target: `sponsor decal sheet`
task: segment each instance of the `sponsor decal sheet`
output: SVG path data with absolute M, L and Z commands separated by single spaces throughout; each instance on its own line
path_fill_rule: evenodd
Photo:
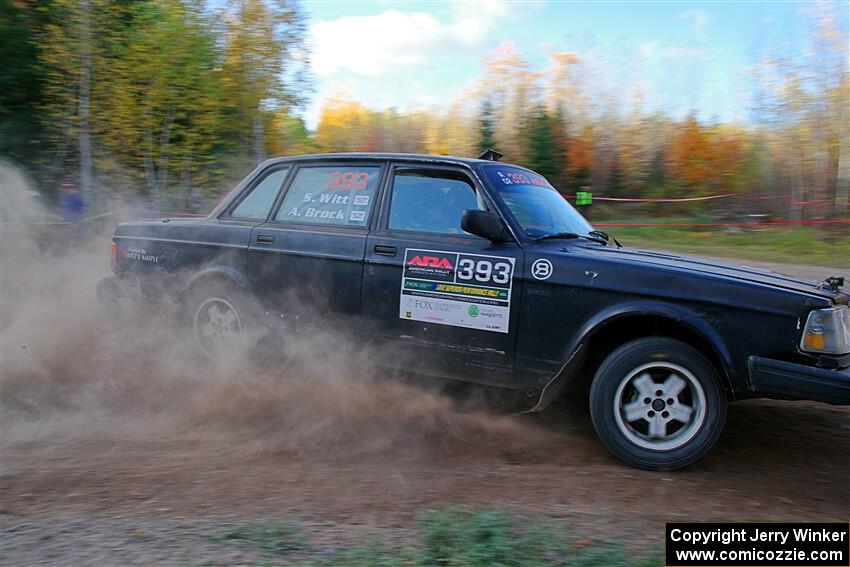
M 504 333 L 508 333 L 512 283 L 515 258 L 406 248 L 401 286 L 400 305 L 400 318 L 410 320 Z

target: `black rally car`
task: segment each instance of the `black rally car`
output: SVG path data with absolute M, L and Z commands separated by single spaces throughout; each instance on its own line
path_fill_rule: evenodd
M 255 168 L 205 219 L 153 219 L 117 225 L 113 243 L 114 277 L 102 281 L 98 292 L 109 309 L 141 298 L 147 306 L 164 300 L 180 306 L 198 349 L 209 356 L 258 325 L 275 328 L 284 338 L 320 320 L 336 328 L 350 327 L 361 341 L 379 346 L 382 364 L 431 375 L 525 390 L 541 409 L 575 386 L 588 385 L 592 421 L 603 443 L 622 460 L 645 469 L 669 469 L 684 466 L 706 453 L 721 433 L 729 401 L 759 396 L 850 404 L 850 312 L 842 278 L 830 278 L 819 285 L 768 272 L 624 248 L 593 228 L 543 177 L 527 169 L 490 160 L 400 154 L 331 154 L 272 159 Z

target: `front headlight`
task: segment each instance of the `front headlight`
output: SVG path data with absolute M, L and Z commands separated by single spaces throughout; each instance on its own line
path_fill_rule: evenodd
M 831 354 L 843 354 L 850 353 L 850 308 L 846 305 L 810 311 L 804 330 L 800 345 L 803 351 Z

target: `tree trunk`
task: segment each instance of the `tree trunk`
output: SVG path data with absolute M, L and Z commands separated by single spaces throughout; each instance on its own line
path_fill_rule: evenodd
M 802 219 L 802 213 L 801 206 L 799 203 L 802 199 L 802 186 L 804 182 L 802 167 L 799 163 L 799 160 L 795 160 L 798 162 L 793 166 L 794 171 L 791 177 L 791 201 L 789 205 L 789 220 L 793 222 L 800 222 Z
M 145 130 L 145 145 L 143 155 L 144 160 L 145 176 L 147 182 L 148 192 L 148 197 L 152 205 L 159 209 L 160 205 L 159 192 L 157 182 L 156 170 L 153 157 L 153 134 L 149 128 Z
M 50 179 L 58 180 L 66 178 L 66 173 L 64 172 L 65 162 L 69 147 L 72 143 L 73 136 L 72 131 L 72 119 L 73 111 L 63 116 L 63 128 L 61 141 L 58 146 L 48 169 Z
M 262 117 L 258 108 L 253 120 L 253 136 L 255 160 L 257 164 L 258 164 L 266 159 L 263 136 L 263 128 Z
M 80 0 L 81 18 L 81 55 L 80 78 L 79 117 L 80 122 L 79 133 L 80 189 L 83 195 L 84 201 L 90 208 L 94 205 L 95 198 L 92 180 L 92 157 L 89 120 L 90 90 L 92 63 L 91 5 L 90 0 Z
M 850 213 L 850 166 L 850 143 L 847 138 L 847 123 L 850 118 L 850 105 L 844 103 L 841 121 L 842 126 L 839 129 L 839 147 L 837 171 L 834 196 L 833 215 L 833 219 L 846 219 Z
M 183 211 L 195 213 L 192 201 L 192 192 L 188 167 L 184 164 L 181 169 L 179 193 L 181 197 Z
M 158 163 L 155 169 L 157 182 L 155 183 L 160 190 L 167 188 L 169 169 L 169 158 L 170 160 L 169 148 L 171 132 L 175 116 L 175 110 L 173 102 L 168 108 L 163 126 L 160 135 L 158 151 Z

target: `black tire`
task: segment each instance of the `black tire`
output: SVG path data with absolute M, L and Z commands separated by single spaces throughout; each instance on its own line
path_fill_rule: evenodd
M 683 342 L 663 337 L 651 337 L 631 341 L 614 350 L 600 365 L 594 377 L 590 392 L 590 409 L 593 425 L 603 444 L 617 457 L 635 467 L 651 470 L 672 470 L 689 465 L 706 454 L 721 434 L 727 414 L 727 397 L 716 369 L 701 353 Z
M 223 356 L 248 352 L 262 337 L 262 329 L 258 324 L 259 310 L 256 301 L 247 293 L 235 285 L 220 280 L 198 283 L 189 293 L 186 311 L 186 320 L 196 352 L 206 360 L 217 361 Z

